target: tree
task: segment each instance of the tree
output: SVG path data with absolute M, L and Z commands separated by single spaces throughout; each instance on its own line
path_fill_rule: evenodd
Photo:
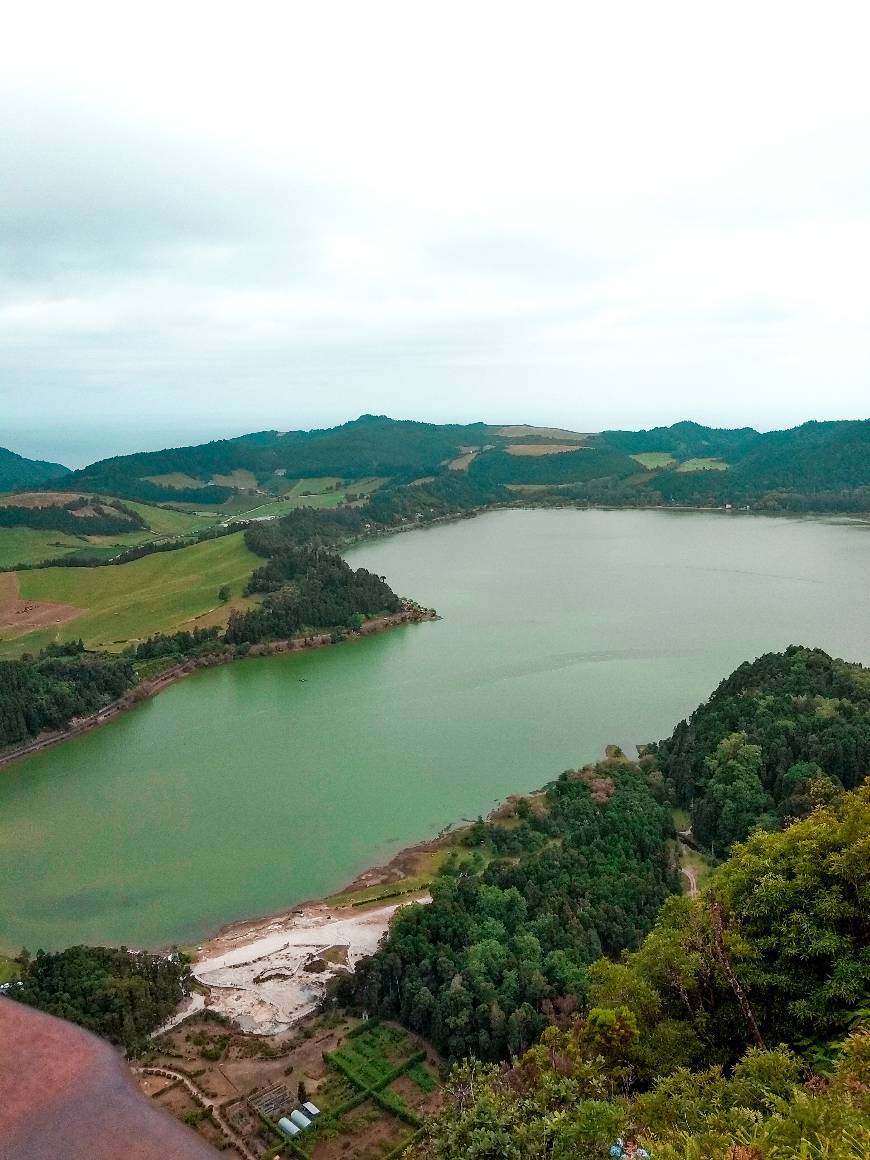
M 751 744 L 744 733 L 733 733 L 723 739 L 705 763 L 709 777 L 704 797 L 696 800 L 692 809 L 692 829 L 697 840 L 710 848 L 713 853 L 726 851 L 734 842 L 743 840 L 762 814 L 769 800 L 759 776 L 762 765 L 762 751 L 759 745 Z
M 218 599 L 222 602 L 227 602 L 231 596 L 231 590 L 228 584 L 223 584 L 218 591 Z

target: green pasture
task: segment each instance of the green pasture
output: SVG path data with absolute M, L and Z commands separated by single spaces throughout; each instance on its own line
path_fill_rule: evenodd
M 0 570 L 8 570 L 20 564 L 37 564 L 49 559 L 61 557 L 80 549 L 86 545 L 84 538 L 72 536 L 55 531 L 30 529 L 22 527 L 0 528 Z
M 83 638 L 88 647 L 113 649 L 155 633 L 195 627 L 198 618 L 221 606 L 217 593 L 222 584 L 229 585 L 233 597 L 239 595 L 252 570 L 261 562 L 245 545 L 242 532 L 170 552 L 158 553 L 127 564 L 97 568 L 46 568 L 19 573 L 19 588 L 22 598 L 73 605 L 84 610 L 82 615 L 58 627 L 31 633 L 0 645 L 0 655 L 43 647 L 48 641 Z
M 148 528 L 109 536 L 78 536 L 51 530 L 42 530 L 19 527 L 0 528 L 0 570 L 8 570 L 20 565 L 37 564 L 77 553 L 91 557 L 110 558 L 130 547 L 159 537 L 189 535 L 215 523 L 216 516 L 202 515 L 130 501 L 123 501 L 132 509 L 136 510 L 148 524 Z
M 675 462 L 674 458 L 670 453 L 662 452 L 649 452 L 635 454 L 630 457 L 648 470 L 653 470 L 665 467 Z
M 713 470 L 720 471 L 727 470 L 728 466 L 722 458 L 702 457 L 697 457 L 684 461 L 677 469 L 678 472 L 684 472 L 707 471 Z

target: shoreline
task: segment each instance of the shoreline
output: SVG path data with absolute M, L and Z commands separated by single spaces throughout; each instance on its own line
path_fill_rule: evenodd
M 372 635 L 398 627 L 439 619 L 436 610 L 405 602 L 399 612 L 367 620 L 359 629 L 345 630 L 341 640 L 333 642 L 333 630 L 286 639 L 253 644 L 248 652 L 242 655 L 228 653 L 212 654 L 181 661 L 160 673 L 133 686 L 121 697 L 86 717 L 73 719 L 67 728 L 48 734 L 41 734 L 31 740 L 9 748 L 0 753 L 0 770 L 55 745 L 83 735 L 113 720 L 122 714 L 158 694 L 185 677 L 202 670 L 254 658 L 322 648 Z

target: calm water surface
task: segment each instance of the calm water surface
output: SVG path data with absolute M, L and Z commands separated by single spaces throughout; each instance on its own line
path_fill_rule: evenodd
M 72 942 L 150 944 L 199 938 L 228 920 L 269 912 L 338 889 L 363 868 L 458 819 L 475 816 L 509 793 L 537 787 L 563 770 L 595 758 L 609 741 L 624 745 L 664 736 L 741 661 L 794 642 L 817 645 L 845 658 L 870 663 L 870 526 L 823 521 L 700 514 L 559 511 L 503 511 L 366 545 L 348 554 L 352 563 L 386 574 L 395 589 L 437 607 L 444 619 L 306 655 L 251 660 L 195 675 L 109 725 L 0 773 L 0 946 L 58 947 Z

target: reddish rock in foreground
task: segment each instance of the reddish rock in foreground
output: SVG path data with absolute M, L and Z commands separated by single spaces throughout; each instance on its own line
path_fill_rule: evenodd
M 79 1028 L 8 999 L 0 998 L 0 1159 L 5 1160 L 97 1160 L 214 1160 L 220 1154 L 140 1093 L 122 1057 L 106 1043 Z

